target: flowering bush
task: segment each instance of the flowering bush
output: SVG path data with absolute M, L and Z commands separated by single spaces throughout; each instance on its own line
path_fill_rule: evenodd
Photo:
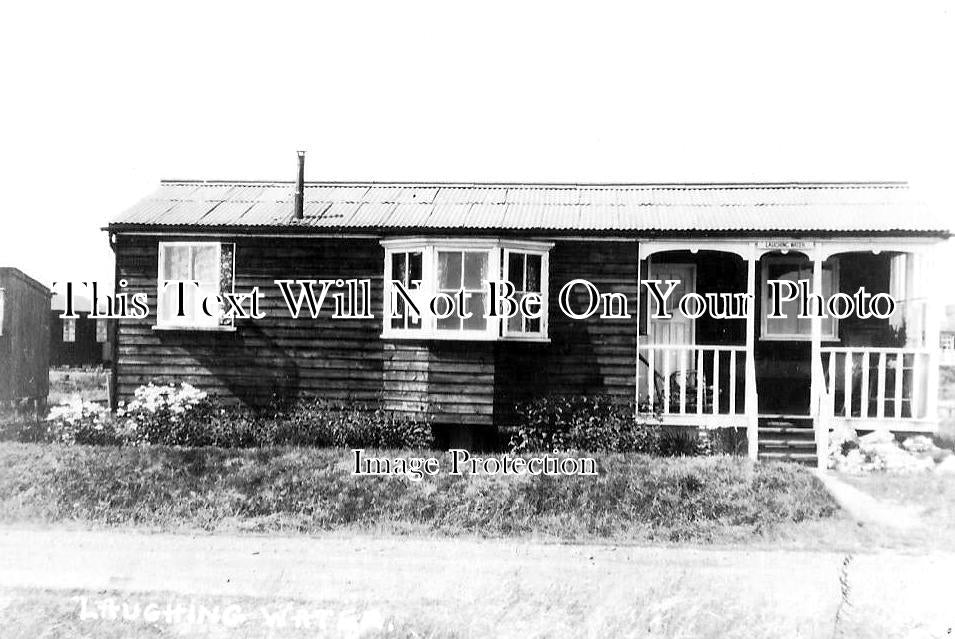
M 203 432 L 216 408 L 206 393 L 188 384 L 158 386 L 151 383 L 135 390 L 133 400 L 116 412 L 121 421 L 121 429 L 124 440 L 129 444 L 203 445 L 196 442 L 197 436 L 204 438 Z
M 69 403 L 56 406 L 51 409 L 47 419 L 48 423 L 47 438 L 60 443 L 74 444 L 102 445 L 119 443 L 120 437 L 117 433 L 108 407 L 95 403 L 76 399 Z

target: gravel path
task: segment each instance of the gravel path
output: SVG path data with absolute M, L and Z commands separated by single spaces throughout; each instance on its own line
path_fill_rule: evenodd
M 384 613 L 428 617 L 429 623 L 451 626 L 470 636 L 535 636 L 536 616 L 547 614 L 562 630 L 598 627 L 628 608 L 653 606 L 674 597 L 673 607 L 698 606 L 694 614 L 757 615 L 800 636 L 831 636 L 836 613 L 912 627 L 929 627 L 941 637 L 952 624 L 950 575 L 955 574 L 955 555 L 944 553 L 914 555 L 889 552 L 854 555 L 848 562 L 842 553 L 549 544 L 494 540 L 386 537 L 298 537 L 153 534 L 123 531 L 78 531 L 58 529 L 0 528 L 0 588 L 23 589 L 178 593 L 182 595 L 252 597 L 270 601 L 297 600 L 336 606 L 375 606 Z

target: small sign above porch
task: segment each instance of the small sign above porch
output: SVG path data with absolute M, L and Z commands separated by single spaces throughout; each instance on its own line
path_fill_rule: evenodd
M 778 240 L 765 240 L 756 242 L 756 248 L 764 250 L 780 250 L 784 251 L 795 250 L 806 250 L 815 248 L 816 242 L 804 240 L 796 240 L 780 239 Z

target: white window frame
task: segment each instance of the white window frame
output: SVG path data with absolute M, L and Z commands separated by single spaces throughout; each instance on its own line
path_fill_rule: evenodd
M 802 268 L 808 264 L 809 269 L 810 291 L 814 292 L 811 285 L 812 275 L 812 261 L 807 261 L 799 256 L 783 255 L 769 255 L 761 257 L 761 294 L 760 341 L 782 341 L 807 342 L 812 340 L 812 333 L 769 333 L 768 328 L 769 298 L 768 276 L 770 264 L 790 264 Z M 832 317 L 832 333 L 827 333 L 823 322 L 821 341 L 826 342 L 839 342 L 839 319 Z M 839 263 L 838 259 L 831 259 L 832 285 L 831 295 L 840 292 L 840 282 Z
M 505 339 L 517 341 L 544 341 L 548 340 L 549 298 L 549 252 L 552 244 L 546 247 L 535 245 L 516 243 L 507 243 L 503 246 L 502 271 L 502 281 L 510 281 L 510 275 L 509 270 L 511 253 L 540 256 L 541 260 L 540 289 L 542 313 L 540 319 L 540 330 L 535 332 L 525 331 L 511 331 L 506 318 L 502 318 L 502 334 Z M 526 277 L 526 259 L 524 276 Z
M 530 241 L 515 241 L 481 238 L 468 239 L 458 238 L 428 238 L 416 237 L 380 241 L 384 249 L 383 309 L 382 338 L 391 339 L 433 339 L 453 341 L 492 341 L 504 339 L 518 341 L 547 341 L 547 292 L 549 264 L 548 251 L 553 247 L 553 243 Z M 488 252 L 488 280 L 499 281 L 505 280 L 506 263 L 502 264 L 503 257 L 508 250 L 542 255 L 542 267 L 541 281 L 544 313 L 541 318 L 541 332 L 532 334 L 507 332 L 504 318 L 489 318 L 486 330 L 442 329 L 437 328 L 437 320 L 430 312 L 428 305 L 438 292 L 437 271 L 438 253 L 445 251 Z M 423 315 L 420 328 L 391 328 L 392 277 L 392 254 L 408 252 L 422 252 L 422 281 L 416 300 Z
M 156 321 L 155 330 L 225 331 L 234 331 L 234 326 L 222 326 L 220 316 L 207 317 L 200 313 L 196 317 L 201 321 L 186 321 L 186 318 L 174 318 L 170 320 L 164 320 L 162 310 L 163 286 L 165 281 L 164 276 L 165 253 L 168 248 L 173 247 L 181 248 L 186 247 L 214 247 L 216 252 L 217 294 L 221 293 L 221 274 L 222 244 L 218 241 L 172 241 L 159 243 L 158 256 Z

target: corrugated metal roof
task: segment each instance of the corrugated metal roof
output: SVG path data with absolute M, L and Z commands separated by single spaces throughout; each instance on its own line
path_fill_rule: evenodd
M 650 185 L 429 184 L 417 183 L 306 183 L 304 219 L 292 219 L 293 184 L 285 182 L 163 181 L 158 190 L 110 222 L 113 230 L 149 227 L 273 227 L 379 231 L 402 229 L 535 230 L 639 233 L 676 231 L 727 232 L 739 231 L 902 232 L 949 233 L 951 224 L 916 199 L 905 183 Z

